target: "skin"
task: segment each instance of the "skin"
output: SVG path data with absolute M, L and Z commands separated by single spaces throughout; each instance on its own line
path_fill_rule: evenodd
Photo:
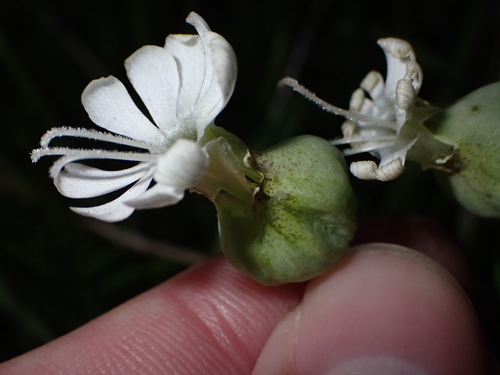
M 346 256 L 328 273 L 309 282 L 275 287 L 262 286 L 234 269 L 224 258 L 219 256 L 196 266 L 127 302 L 80 328 L 50 343 L 0 365 L 1 374 L 158 374 L 455 374 L 489 374 L 489 358 L 475 311 L 459 282 L 445 268 L 449 268 L 462 283 L 470 282 L 470 273 L 453 255 L 465 260 L 458 246 L 433 223 L 415 216 L 380 217 L 376 223 L 383 229 L 391 223 L 408 224 L 406 234 L 399 232 L 395 242 L 426 251 L 440 261 L 440 265 L 422 252 L 386 243 L 366 244 L 372 238 L 377 241 L 389 241 L 392 234 L 374 236 L 364 230 L 363 220 L 355 243 L 366 243 L 351 248 Z

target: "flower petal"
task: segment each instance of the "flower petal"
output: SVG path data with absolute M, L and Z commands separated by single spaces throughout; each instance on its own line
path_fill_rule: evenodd
M 223 100 L 223 103 L 216 103 L 211 96 L 209 92 L 203 94 L 204 98 L 215 104 L 222 104 L 215 116 L 225 107 L 233 92 L 237 75 L 237 63 L 234 51 L 225 38 L 218 34 L 211 31 L 204 19 L 194 12 L 191 12 L 187 17 L 186 21 L 195 27 L 205 45 L 206 52 L 213 68 L 216 82 L 214 82 L 215 86 L 214 90 L 219 90 Z M 211 113 L 206 113 L 205 116 L 210 117 Z
M 237 68 L 236 59 L 233 49 L 223 37 L 211 31 L 203 19 L 195 13 L 191 13 L 187 19 L 197 30 L 200 35 L 170 35 L 166 38 L 165 49 L 174 56 L 180 68 L 181 80 L 177 109 L 177 114 L 180 119 L 189 120 L 198 131 L 198 138 L 202 135 L 204 128 L 213 121 L 220 111 L 224 108 L 232 94 L 235 85 Z
M 130 200 L 124 203 L 139 209 L 157 208 L 175 204 L 183 198 L 185 190 L 192 187 L 203 175 L 208 166 L 208 156 L 205 150 L 199 146 L 196 142 L 184 139 L 179 139 L 165 154 L 160 156 L 157 163 L 154 178 L 157 183 L 155 186 L 134 199 Z
M 54 183 L 59 192 L 66 197 L 80 199 L 100 196 L 120 189 L 138 180 L 145 175 L 152 166 L 152 163 L 140 163 L 133 167 L 127 169 L 116 171 L 107 171 L 92 167 L 79 163 L 72 163 L 65 166 L 64 170 L 54 179 Z
M 117 78 L 111 76 L 92 81 L 85 89 L 82 94 L 82 103 L 90 118 L 94 123 L 107 130 L 127 137 L 154 145 L 158 145 L 164 143 L 165 139 L 159 130 L 146 117 L 137 107 L 130 96 L 125 87 Z
M 387 62 L 387 70 L 385 90 L 385 96 L 394 103 L 395 97 L 395 93 L 397 82 L 405 77 L 407 72 L 407 64 L 411 61 L 415 61 L 415 55 L 411 45 L 406 41 L 395 38 L 378 39 L 378 43 L 384 50 Z
M 192 187 L 203 175 L 209 164 L 208 156 L 205 150 L 193 141 L 185 139 L 180 139 L 175 142 L 173 146 L 168 149 L 166 153 L 158 157 L 154 179 L 160 184 L 171 186 L 184 190 Z
M 400 138 L 398 138 L 393 146 L 377 150 L 378 155 L 381 160 L 379 164 L 379 167 L 385 166 L 394 160 L 400 158 L 403 165 L 405 164 L 407 152 L 416 142 L 418 138 L 418 136 L 410 141 L 405 141 Z
M 161 47 L 153 46 L 144 46 L 138 50 L 125 61 L 125 65 L 127 72 L 127 76 L 149 111 L 156 124 L 165 134 L 167 138 L 169 138 L 183 129 L 182 123 L 178 120 L 176 112 L 177 100 L 179 89 L 179 73 L 177 65 L 174 58 L 168 51 Z
M 180 189 L 176 187 L 166 185 L 157 183 L 156 185 L 149 189 L 139 196 L 133 199 L 127 201 L 124 203 L 136 209 L 144 209 L 159 208 L 175 204 L 179 202 L 184 196 L 184 189 Z
M 152 178 L 152 173 L 149 173 L 142 178 L 121 196 L 110 202 L 99 206 L 89 207 L 69 207 L 75 212 L 81 215 L 93 217 L 106 222 L 115 222 L 123 220 L 130 216 L 133 212 L 134 208 L 124 203 L 126 201 L 133 199 L 143 193 L 148 188 Z

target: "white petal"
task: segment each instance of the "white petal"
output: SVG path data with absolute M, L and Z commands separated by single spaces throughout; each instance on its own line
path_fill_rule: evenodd
M 67 197 L 80 199 L 81 198 L 88 198 L 100 196 L 120 189 L 138 180 L 146 174 L 153 164 L 149 163 L 141 163 L 133 167 L 127 169 L 116 171 L 108 171 L 95 168 L 79 163 L 72 163 L 65 166 L 65 169 L 54 179 L 54 183 L 61 194 Z
M 179 91 L 179 73 L 177 65 L 173 56 L 162 47 L 152 46 L 144 46 L 131 55 L 125 62 L 128 77 L 137 92 L 148 109 L 157 126 L 165 133 L 168 139 L 171 133 L 183 130 L 177 128 L 182 125 L 178 120 L 176 113 L 177 99 Z
M 172 147 L 168 149 L 166 153 L 162 155 L 158 158 L 156 171 L 153 178 L 160 184 L 171 186 L 184 190 L 193 187 L 196 182 L 202 177 L 209 164 L 208 155 L 206 151 L 193 141 L 185 139 L 179 139 Z
M 176 111 L 179 118 L 185 120 L 192 120 L 203 86 L 209 84 L 204 82 L 205 77 L 213 74 L 207 71 L 207 67 L 204 49 L 199 36 L 195 35 L 170 35 L 166 38 L 165 49 L 174 56 L 179 68 L 180 76 L 180 85 Z
M 211 30 L 207 22 L 199 15 L 195 12 L 190 12 L 185 21 L 195 27 L 199 35 L 200 34 L 204 32 L 211 31 Z
M 190 35 L 171 35 L 166 38 L 165 49 L 173 55 L 178 63 L 181 76 L 181 84 L 178 101 L 177 112 L 178 117 L 191 123 L 201 133 L 206 126 L 210 124 L 227 103 L 233 91 L 236 78 L 237 65 L 234 52 L 228 42 L 220 35 L 210 31 L 202 18 L 192 12 L 188 18 L 188 22 L 192 23 L 200 34 L 200 36 Z
M 385 95 L 389 100 L 394 101 L 395 99 L 395 93 L 397 82 L 402 79 L 405 78 L 407 70 L 407 63 L 411 61 L 415 61 L 415 55 L 411 46 L 409 43 L 403 40 L 395 38 L 386 38 L 378 40 L 378 43 L 384 50 L 387 62 L 387 71 L 385 91 Z
M 123 220 L 130 216 L 133 212 L 134 208 L 124 203 L 126 201 L 133 199 L 143 193 L 148 187 L 152 179 L 150 174 L 145 176 L 118 198 L 112 201 L 102 205 L 93 207 L 70 207 L 73 211 L 84 216 L 88 216 L 109 222 L 115 222 Z
M 208 156 L 205 150 L 198 145 L 193 141 L 183 139 L 179 139 L 165 154 L 159 157 L 156 167 L 154 178 L 157 184 L 153 187 L 134 199 L 126 202 L 125 203 L 138 209 L 157 208 L 175 204 L 183 198 L 185 190 L 193 186 L 201 177 L 208 166 Z
M 118 134 L 154 145 L 158 145 L 166 141 L 161 133 L 144 115 L 137 107 L 130 96 L 125 87 L 117 78 L 111 76 L 92 81 L 85 89 L 82 94 L 82 103 L 91 120 L 101 127 Z
M 158 208 L 166 206 L 173 205 L 179 202 L 184 196 L 184 189 L 179 189 L 175 187 L 170 186 L 161 184 L 157 184 L 145 192 L 139 196 L 133 199 L 127 201 L 124 203 L 136 209 L 145 209 Z
M 379 167 L 385 166 L 391 162 L 396 159 L 400 158 L 402 163 L 404 166 L 406 159 L 406 155 L 409 149 L 417 142 L 418 136 L 412 140 L 408 142 L 401 139 L 402 138 L 397 138 L 396 142 L 393 146 L 386 148 L 379 149 L 378 151 L 381 162 L 379 163 Z
M 215 87 L 212 89 L 218 91 L 219 89 L 223 100 L 221 109 L 217 109 L 215 116 L 225 107 L 233 92 L 237 75 L 237 63 L 234 51 L 226 39 L 216 33 L 210 31 L 204 20 L 198 14 L 191 12 L 186 21 L 193 25 L 196 29 L 206 47 L 207 52 L 214 70 Z M 205 98 L 216 104 L 209 92 L 203 93 Z M 210 117 L 211 113 L 206 113 L 205 116 Z

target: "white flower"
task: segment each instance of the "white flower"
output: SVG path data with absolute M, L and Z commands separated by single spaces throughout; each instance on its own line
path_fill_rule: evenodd
M 380 159 L 379 165 L 370 160 L 353 162 L 350 167 L 351 172 L 357 177 L 363 179 L 377 179 L 383 181 L 391 180 L 397 177 L 403 172 L 407 153 L 412 146 L 416 143 L 419 136 L 418 132 L 407 132 L 402 136 L 403 125 L 411 118 L 413 109 L 417 99 L 417 95 L 422 84 L 423 74 L 410 44 L 404 40 L 393 38 L 387 38 L 377 41 L 385 52 L 387 63 L 387 75 L 385 83 L 381 73 L 374 71 L 370 72 L 362 81 L 359 88 L 352 95 L 348 112 L 325 102 L 299 84 L 291 78 L 285 78 L 281 83 L 288 85 L 320 106 L 327 111 L 346 117 L 347 121 L 342 126 L 343 138 L 332 141 L 333 145 L 348 144 L 352 147 L 344 150 L 344 155 L 351 155 L 368 151 Z
M 42 137 L 41 148 L 33 151 L 32 159 L 35 163 L 40 157 L 50 155 L 63 155 L 52 166 L 50 173 L 58 190 L 65 196 L 72 198 L 89 198 L 101 196 L 130 186 L 121 196 L 105 204 L 92 207 L 71 207 L 76 213 L 111 222 L 125 219 L 137 208 L 161 207 L 174 204 L 183 198 L 185 190 L 193 187 L 207 169 L 209 160 L 206 144 L 199 144 L 206 128 L 226 105 L 233 91 L 236 78 L 236 58 L 230 45 L 223 37 L 213 32 L 200 16 L 192 12 L 185 20 L 195 27 L 199 35 L 168 35 L 164 47 L 143 46 L 125 61 L 127 76 L 147 109 L 152 121 L 138 108 L 122 83 L 113 76 L 92 81 L 82 93 L 82 104 L 94 123 L 114 134 L 87 129 L 61 128 L 52 129 Z M 96 149 L 73 149 L 49 146 L 53 138 L 62 137 L 79 137 L 133 147 L 142 152 L 111 151 Z M 112 171 L 95 168 L 75 161 L 90 159 L 109 159 L 139 162 L 133 166 L 122 170 Z M 151 187 L 153 178 L 156 183 Z

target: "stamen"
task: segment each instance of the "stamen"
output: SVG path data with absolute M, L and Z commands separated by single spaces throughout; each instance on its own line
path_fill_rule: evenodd
M 352 121 L 359 122 L 367 122 L 391 129 L 395 129 L 397 123 L 364 115 L 352 112 L 332 105 L 319 98 L 313 93 L 303 86 L 296 80 L 287 76 L 279 82 L 278 86 L 285 85 L 291 87 L 295 91 L 307 98 L 327 112 L 342 116 Z

